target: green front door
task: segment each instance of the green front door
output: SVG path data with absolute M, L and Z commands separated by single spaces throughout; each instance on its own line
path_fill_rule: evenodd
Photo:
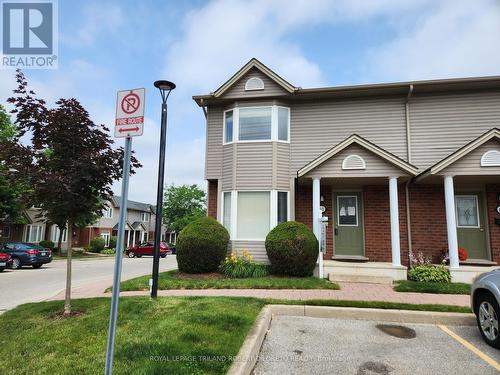
M 347 192 L 345 193 L 334 193 L 334 249 L 335 255 L 348 256 L 364 256 L 363 241 L 363 222 L 361 193 L 355 192 Z
M 467 251 L 469 259 L 480 259 L 489 260 L 486 242 L 485 211 L 484 206 L 483 193 L 473 193 L 455 194 L 455 204 L 457 228 L 458 245 Z

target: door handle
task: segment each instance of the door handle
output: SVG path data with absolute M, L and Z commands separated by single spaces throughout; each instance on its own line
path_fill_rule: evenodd
M 483 232 L 484 232 L 484 228 L 480 228 L 480 231 Z
M 337 235 L 338 235 L 338 230 L 337 226 L 334 230 L 334 234 Z

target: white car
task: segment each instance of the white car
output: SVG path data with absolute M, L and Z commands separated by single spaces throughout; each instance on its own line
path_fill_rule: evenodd
M 499 331 L 500 305 L 500 268 L 480 275 L 475 279 L 471 289 L 471 308 L 476 316 L 479 329 L 481 334 L 487 343 L 492 346 L 500 349 L 500 335 Z

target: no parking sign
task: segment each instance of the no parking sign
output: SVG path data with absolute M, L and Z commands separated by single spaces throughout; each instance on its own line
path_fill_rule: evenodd
M 118 90 L 117 99 L 116 115 L 115 126 L 115 137 L 134 137 L 143 135 L 144 119 L 144 111 L 145 89 L 143 88 L 119 91 Z

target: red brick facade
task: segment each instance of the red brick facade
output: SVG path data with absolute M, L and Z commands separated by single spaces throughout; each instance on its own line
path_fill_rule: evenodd
M 441 262 L 443 250 L 447 248 L 447 233 L 444 198 L 444 189 L 442 185 L 411 185 L 409 190 L 410 204 L 410 213 L 413 253 L 421 252 L 432 258 L 433 262 Z M 363 209 L 365 244 L 365 255 L 371 261 L 391 262 L 391 249 L 390 212 L 388 185 L 363 186 Z M 495 223 L 495 218 L 500 219 L 500 214 L 496 213 L 496 208 L 499 203 L 500 185 L 488 185 L 486 189 L 487 195 L 487 208 L 489 224 L 490 245 L 493 261 L 500 262 L 500 225 Z M 295 195 L 295 219 L 312 228 L 312 187 L 305 185 L 297 185 Z M 402 264 L 408 265 L 408 239 L 406 215 L 406 197 L 404 183 L 399 188 L 399 208 L 401 259 Z M 330 218 L 327 233 L 327 249 L 324 259 L 331 259 L 334 253 L 333 232 L 333 211 L 331 186 L 321 185 L 321 194 L 325 200 L 321 203 L 327 208 L 326 215 Z
M 208 184 L 207 209 L 207 215 L 216 219 L 217 217 L 217 209 L 218 187 L 218 181 L 216 180 L 210 180 L 209 179 Z

